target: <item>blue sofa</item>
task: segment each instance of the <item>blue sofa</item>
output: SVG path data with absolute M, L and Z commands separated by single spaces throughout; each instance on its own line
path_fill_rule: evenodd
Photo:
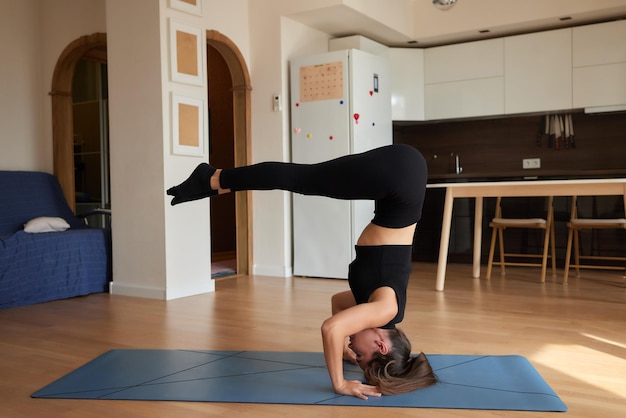
M 38 172 L 12 171 L 0 171 L 0 309 L 38 303 L 107 291 L 111 277 L 111 235 L 109 229 L 94 228 L 87 226 L 82 218 L 75 216 L 66 201 L 56 178 L 50 174 Z M 70 227 L 62 232 L 49 232 L 33 233 L 25 232 L 24 225 L 30 221 L 39 217 L 62 218 Z

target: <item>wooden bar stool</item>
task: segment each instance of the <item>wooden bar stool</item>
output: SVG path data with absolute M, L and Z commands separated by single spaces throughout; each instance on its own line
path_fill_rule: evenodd
M 614 270 L 623 270 L 626 278 L 626 247 L 624 250 L 624 256 L 616 256 L 580 255 L 579 232 L 584 229 L 607 229 L 626 230 L 626 218 L 579 218 L 578 213 L 577 196 L 572 196 L 571 219 L 567 224 L 568 230 L 569 228 L 563 284 L 567 284 L 570 266 L 574 266 L 576 270 L 576 276 L 580 278 L 580 268 Z M 623 266 L 615 265 L 608 265 L 612 261 L 624 261 Z M 591 262 L 598 261 L 603 263 L 585 264 L 581 264 L 581 259 L 590 261 Z M 574 249 L 574 264 L 570 264 L 572 247 L 572 241 Z
M 554 220 L 553 207 L 553 196 L 547 198 L 547 207 L 545 211 L 545 218 L 507 218 L 503 216 L 502 209 L 502 197 L 497 197 L 495 215 L 489 224 L 492 229 L 492 234 L 486 278 L 490 279 L 493 264 L 499 264 L 501 267 L 501 274 L 505 275 L 505 266 L 528 266 L 541 267 L 541 283 L 545 282 L 548 256 L 550 255 L 552 271 L 553 276 L 556 276 L 555 263 Z M 504 230 L 508 228 L 531 229 L 537 229 L 544 230 L 542 254 L 534 254 L 506 253 L 504 249 Z M 542 262 L 520 261 L 507 261 L 507 257 L 517 259 L 540 259 Z M 499 244 L 499 261 L 494 261 L 495 245 L 497 240 Z

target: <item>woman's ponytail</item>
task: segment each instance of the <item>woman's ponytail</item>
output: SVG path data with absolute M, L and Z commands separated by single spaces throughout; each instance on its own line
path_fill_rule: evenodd
M 393 347 L 387 355 L 376 354 L 364 371 L 365 377 L 369 384 L 377 386 L 383 395 L 388 395 L 406 393 L 433 385 L 437 382 L 437 378 L 432 369 L 425 354 L 421 352 L 416 356 L 411 355 L 411 345 L 405 334 L 401 330 L 397 329 L 392 332 L 391 338 Z

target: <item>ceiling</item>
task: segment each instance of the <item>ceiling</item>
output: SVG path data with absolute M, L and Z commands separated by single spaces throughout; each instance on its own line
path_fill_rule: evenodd
M 461 0 L 450 10 L 438 10 L 431 4 L 431 0 L 414 0 L 410 12 L 414 15 L 413 31 L 400 30 L 352 7 L 348 6 L 344 3 L 305 11 L 289 16 L 295 20 L 336 37 L 361 35 L 390 47 L 428 47 L 560 28 L 626 18 L 626 1 L 614 0 L 568 0 L 560 3 L 550 0 L 550 3 L 536 2 L 532 13 L 524 13 L 525 9 L 533 7 L 533 1 L 496 0 Z M 393 0 L 386 0 L 385 5 L 394 7 Z

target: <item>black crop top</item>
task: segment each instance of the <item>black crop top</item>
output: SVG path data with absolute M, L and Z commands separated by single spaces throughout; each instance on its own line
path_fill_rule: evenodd
M 380 246 L 356 246 L 356 257 L 349 267 L 348 281 L 357 304 L 367 303 L 374 290 L 386 286 L 391 287 L 395 292 L 398 304 L 398 311 L 396 316 L 387 324 L 379 328 L 392 329 L 403 320 L 406 303 L 406 291 L 411 270 L 411 261 L 412 245 L 382 245 Z

